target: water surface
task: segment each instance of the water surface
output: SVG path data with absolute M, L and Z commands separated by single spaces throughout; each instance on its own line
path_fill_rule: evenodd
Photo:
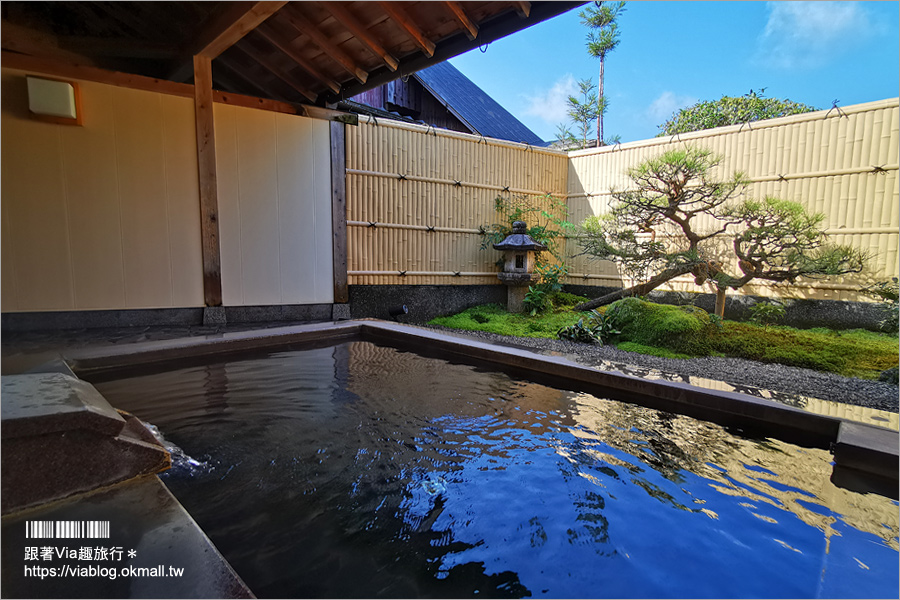
M 163 479 L 258 597 L 898 597 L 898 503 L 874 494 L 861 495 L 830 484 L 830 454 L 769 439 L 748 439 L 706 422 L 589 395 L 557 390 L 495 373 L 358 341 L 321 349 L 291 351 L 96 384 L 114 406 L 136 413 L 186 453 Z

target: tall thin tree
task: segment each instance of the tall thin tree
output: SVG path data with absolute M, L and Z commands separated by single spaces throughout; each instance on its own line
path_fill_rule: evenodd
M 625 11 L 626 1 L 596 1 L 579 13 L 583 24 L 590 28 L 587 38 L 587 47 L 590 55 L 600 59 L 597 103 L 597 146 L 603 145 L 604 135 L 604 127 L 603 118 L 608 104 L 604 89 L 604 66 L 606 55 L 617 47 L 619 40 L 619 32 L 617 22 L 618 16 Z

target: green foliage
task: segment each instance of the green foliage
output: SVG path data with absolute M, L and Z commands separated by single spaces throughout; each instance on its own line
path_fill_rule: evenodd
M 581 149 L 587 147 L 587 142 L 594 120 L 598 118 L 605 107 L 602 107 L 597 95 L 596 88 L 591 79 L 577 81 L 581 99 L 573 95 L 567 97 L 567 115 L 576 128 L 576 132 L 581 138 L 579 143 L 577 135 L 571 134 L 567 137 L 569 142 L 574 141 L 579 144 Z M 560 125 L 561 133 L 565 132 L 564 125 Z M 564 141 L 561 137 L 560 142 Z
M 524 221 L 529 226 L 526 233 L 536 241 L 547 246 L 549 252 L 556 260 L 565 263 L 562 248 L 562 242 L 568 233 L 574 230 L 575 225 L 567 220 L 568 208 L 565 202 L 548 194 L 537 199 L 519 195 L 499 196 L 495 197 L 495 208 L 500 222 L 480 227 L 483 232 L 481 249 L 490 249 L 493 245 L 501 242 L 512 233 L 512 224 L 516 221 Z M 547 264 L 542 252 L 535 258 L 538 269 Z
M 525 314 L 511 314 L 498 305 L 493 304 L 474 307 L 454 315 L 434 318 L 430 324 L 462 330 L 479 331 L 511 336 L 556 339 L 557 331 L 561 328 L 575 323 L 580 315 L 571 311 L 572 304 L 553 311 L 547 311 L 534 318 Z
M 584 318 L 579 318 L 575 324 L 562 328 L 557 333 L 557 337 L 562 340 L 566 340 L 583 343 L 592 343 L 600 341 L 596 336 L 590 323 L 585 325 Z
M 625 298 L 610 305 L 607 310 L 617 311 L 623 340 L 645 345 L 664 348 L 683 354 L 703 357 L 711 352 L 710 340 L 715 328 L 706 312 L 696 307 L 655 304 L 635 298 Z
M 893 277 L 891 280 L 881 281 L 866 287 L 861 290 L 872 297 L 880 300 L 880 305 L 884 315 L 884 319 L 880 323 L 882 330 L 889 333 L 897 334 L 900 323 L 900 303 L 898 303 L 898 297 L 900 297 L 900 288 L 897 277 Z
M 605 61 L 607 54 L 614 50 L 619 43 L 618 16 L 625 11 L 626 1 L 595 1 L 579 13 L 583 25 L 588 27 L 587 45 L 588 53 L 593 57 L 600 59 L 600 67 L 598 81 L 599 88 L 596 101 L 597 145 L 603 145 L 605 139 L 603 119 L 608 107 L 608 100 L 604 88 L 604 81 Z
M 887 336 L 872 336 L 850 335 L 834 332 L 826 334 L 786 327 L 772 327 L 768 329 L 746 323 L 726 322 L 724 334 L 713 340 L 713 347 L 724 355 L 770 363 L 775 363 L 871 379 L 877 378 L 881 371 L 897 364 L 898 350 L 895 342 L 891 343 Z
M 620 335 L 621 331 L 617 328 L 618 316 L 616 310 L 609 310 L 604 313 L 594 310 L 589 313 L 587 323 L 582 317 L 573 325 L 562 328 L 556 333 L 558 338 L 572 341 L 604 344 L 609 342 L 616 336 Z
M 529 289 L 524 298 L 523 305 L 526 310 L 532 317 L 546 309 L 550 304 L 547 290 L 539 285 L 537 286 L 529 286 Z
M 778 322 L 785 316 L 786 312 L 785 307 L 779 303 L 767 301 L 763 301 L 757 303 L 750 308 L 751 316 L 750 320 L 755 323 L 763 325 L 765 327 Z
M 584 309 L 596 307 L 627 295 L 643 295 L 678 276 L 692 274 L 698 286 L 710 281 L 719 289 L 737 289 L 756 279 L 779 283 L 794 283 L 798 277 L 816 278 L 861 272 L 868 257 L 865 252 L 850 247 L 830 244 L 821 228 L 824 215 L 808 213 L 801 204 L 772 197 L 738 200 L 748 184 L 746 177 L 738 171 L 719 181 L 711 177 L 711 172 L 724 158 L 703 148 L 671 149 L 626 171 L 635 184 L 632 189 L 612 192 L 613 202 L 607 215 L 585 219 L 577 236 L 585 254 L 618 263 L 626 274 L 638 282 L 632 288 L 611 294 L 578 307 Z M 735 263 L 740 272 L 728 272 L 726 265 Z
M 750 323 L 723 322 L 719 328 L 702 309 L 689 306 L 682 307 L 652 304 L 636 298 L 627 298 L 607 307 L 605 312 L 593 311 L 588 315 L 571 312 L 571 306 L 582 299 L 575 297 L 568 306 L 532 317 L 509 313 L 499 305 L 486 305 L 471 308 L 456 315 L 434 319 L 431 324 L 465 330 L 493 332 L 502 335 L 556 339 L 561 330 L 574 325 L 571 335 L 563 334 L 558 337 L 580 341 L 600 337 L 606 345 L 614 341 L 620 349 L 671 358 L 713 355 L 726 356 L 814 369 L 849 376 L 875 379 L 898 364 L 898 348 L 895 336 L 863 330 L 835 331 L 826 329 L 802 330 L 780 326 L 761 327 Z
M 541 275 L 541 285 L 549 292 L 558 292 L 562 290 L 562 286 L 561 279 L 567 275 L 569 268 L 565 265 L 551 265 L 541 264 L 536 267 L 536 272 Z
M 671 119 L 659 126 L 662 131 L 657 136 L 668 136 L 730 125 L 748 123 L 818 110 L 817 108 L 788 100 L 763 97 L 764 87 L 758 94 L 752 90 L 748 94 L 738 97 L 724 96 L 716 101 L 703 101 L 675 113 Z

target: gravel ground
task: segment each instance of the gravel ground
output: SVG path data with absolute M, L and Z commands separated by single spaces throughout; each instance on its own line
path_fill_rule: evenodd
M 687 359 L 670 359 L 623 351 L 613 347 L 541 338 L 521 338 L 482 332 L 453 330 L 437 326 L 427 327 L 494 343 L 526 348 L 545 353 L 561 354 L 580 363 L 595 366 L 605 364 L 610 368 L 640 374 L 643 369 L 651 369 L 661 372 L 663 378 L 691 383 L 690 378 L 702 378 L 725 382 L 735 386 L 737 391 L 756 395 L 755 390 L 768 390 L 781 400 L 790 402 L 791 398 L 779 395 L 803 396 L 856 405 L 898 413 L 898 386 L 888 383 L 852 378 L 800 368 L 733 358 L 707 357 Z

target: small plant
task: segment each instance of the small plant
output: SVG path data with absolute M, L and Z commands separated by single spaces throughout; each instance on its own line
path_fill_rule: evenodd
M 718 315 L 710 313 L 709 316 L 710 323 L 718 330 L 722 330 L 723 326 L 724 319 Z
M 562 328 L 556 333 L 559 339 L 585 343 L 594 343 L 599 341 L 590 324 L 585 325 L 584 318 L 580 318 L 575 324 Z
M 750 308 L 751 316 L 750 320 L 755 323 L 763 325 L 766 330 L 769 325 L 774 324 L 781 320 L 785 315 L 786 311 L 783 305 L 779 303 L 767 301 L 763 301 L 756 304 Z
M 879 304 L 884 314 L 884 318 L 880 323 L 882 331 L 896 334 L 900 325 L 900 303 L 898 303 L 898 297 L 900 297 L 900 284 L 898 284 L 898 278 L 895 277 L 888 281 L 881 281 L 866 287 L 861 290 L 868 295 L 880 300 Z
M 529 290 L 526 294 L 523 303 L 525 309 L 532 317 L 546 309 L 550 302 L 548 291 L 540 285 L 535 286 L 529 286 Z
M 601 313 L 593 309 L 589 314 L 587 324 L 582 317 L 573 325 L 560 329 L 557 334 L 557 338 L 573 341 L 587 343 L 598 343 L 602 345 L 609 342 L 613 336 L 622 334 L 617 325 L 618 316 L 615 310 L 611 310 L 606 313 Z

